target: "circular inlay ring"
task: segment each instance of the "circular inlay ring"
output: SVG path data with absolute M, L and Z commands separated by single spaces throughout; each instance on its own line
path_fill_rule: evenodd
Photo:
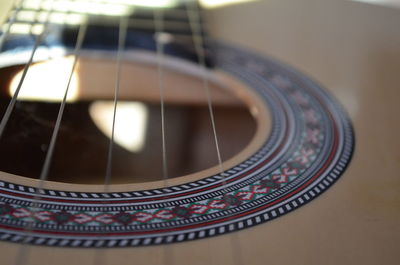
M 83 247 L 118 247 L 148 245 L 177 242 L 208 237 L 238 230 L 268 221 L 296 209 L 319 195 L 335 182 L 345 169 L 351 158 L 353 147 L 353 136 L 351 124 L 339 105 L 316 84 L 296 71 L 276 62 L 233 47 L 217 44 L 215 50 L 217 55 L 217 68 L 239 79 L 255 92 L 270 110 L 272 117 L 271 133 L 259 150 L 244 161 L 228 169 L 222 174 L 213 175 L 199 180 L 170 187 L 139 191 L 102 193 L 65 191 L 45 189 L 41 191 L 41 199 L 33 209 L 31 205 L 36 192 L 36 188 L 0 181 L 0 239 L 17 242 L 23 241 L 39 245 Z M 32 222 L 35 233 L 28 236 L 25 227 Z

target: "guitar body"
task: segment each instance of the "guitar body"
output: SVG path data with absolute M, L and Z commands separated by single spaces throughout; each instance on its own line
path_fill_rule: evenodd
M 120 175 L 105 189 L 102 180 L 65 179 L 65 175 L 80 175 L 55 163 L 50 179 L 42 183 L 34 178 L 38 173 L 32 173 L 32 178 L 22 177 L 8 169 L 0 175 L 2 186 L 0 264 L 14 264 L 18 255 L 27 255 L 28 264 L 275 264 L 395 264 L 399 257 L 396 246 L 400 243 L 398 177 L 400 155 L 397 98 L 399 50 L 392 47 L 400 43 L 400 37 L 395 32 L 400 22 L 399 11 L 348 2 L 334 1 L 327 3 L 304 1 L 289 4 L 278 1 L 259 1 L 206 11 L 211 35 L 222 42 L 212 44 L 217 59 L 207 71 L 216 113 L 225 111 L 237 114 L 231 125 L 223 127 L 229 116 L 216 120 L 217 130 L 238 132 L 230 143 L 221 140 L 224 159 L 222 175 L 214 151 L 205 154 L 215 161 L 194 163 L 193 169 L 184 168 L 178 163 L 171 179 L 152 178 L 154 171 L 133 180 L 120 173 L 117 160 L 114 171 Z M 152 52 L 126 48 L 123 58 L 120 97 L 124 100 L 140 99 L 151 104 L 158 101 L 158 58 Z M 203 70 L 192 62 L 168 55 L 163 58 L 166 103 L 174 105 L 207 105 L 202 90 Z M 80 61 L 80 86 L 89 88 L 80 92 L 80 101 L 91 98 L 112 99 L 115 79 L 106 77 L 115 71 L 115 51 L 84 46 Z M 268 54 L 295 67 L 323 84 L 326 89 L 291 67 L 269 59 Z M 161 162 L 150 155 L 143 158 L 147 167 L 153 167 L 162 174 L 162 168 L 150 159 Z M 36 210 L 26 207 L 35 198 L 37 186 L 43 188 Z M 62 145 L 56 156 L 70 153 L 85 161 L 80 155 Z M 249 109 L 250 121 L 238 118 L 243 114 L 237 108 L 244 105 Z M 33 228 L 27 229 L 27 224 L 35 214 L 38 220 Z M 368 19 L 370 13 L 383 18 L 372 22 Z M 215 149 L 211 136 L 206 149 Z M 103 148 L 104 155 L 97 159 L 106 163 L 106 153 Z M 117 157 L 125 152 L 115 147 Z M 130 89 L 135 83 L 142 91 Z M 61 136 L 68 139 L 67 134 L 61 130 Z M 230 144 L 238 147 L 228 151 Z

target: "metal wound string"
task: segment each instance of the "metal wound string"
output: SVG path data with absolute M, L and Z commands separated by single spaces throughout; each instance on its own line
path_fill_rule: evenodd
M 40 176 L 41 185 L 43 185 L 43 181 L 47 179 L 48 174 L 52 158 L 54 151 L 55 145 L 58 135 L 59 130 L 61 125 L 62 118 L 65 107 L 68 94 L 74 71 L 76 67 L 79 58 L 82 45 L 87 28 L 87 23 L 84 22 L 80 27 L 78 35 L 76 47 L 74 52 L 75 56 L 72 68 L 69 77 L 66 89 L 60 106 L 56 122 L 50 142 L 49 148 L 45 158 L 45 162 L 42 168 Z
M 37 36 L 28 61 L 24 68 L 21 78 L 15 91 L 8 105 L 4 115 L 0 123 L 0 140 L 4 132 L 5 128 L 14 109 L 19 93 L 24 82 L 29 69 L 33 62 L 33 59 L 36 52 L 40 44 L 41 43 L 48 32 L 48 28 L 50 21 L 50 17 L 53 11 L 53 8 L 54 0 L 52 0 L 51 5 L 52 3 L 51 9 L 49 10 L 43 30 L 39 36 Z
M 49 9 L 42 33 L 37 37 L 27 65 L 25 65 L 24 71 L 17 88 L 12 99 L 9 104 L 5 114 L 0 125 L 0 138 L 2 134 L 13 109 L 15 105 L 18 95 L 26 76 L 27 72 L 33 61 L 33 58 L 37 49 L 44 37 L 47 33 L 51 15 L 54 10 L 54 0 L 50 1 L 51 7 Z M 20 265 L 25 265 L 29 255 L 29 246 L 25 245 L 32 240 L 32 237 L 26 235 L 22 237 L 22 244 L 19 249 L 18 254 L 16 258 L 15 264 Z M 34 209 L 38 207 L 38 202 L 40 199 L 40 194 L 43 187 L 43 181 L 41 176 L 38 183 L 38 187 L 36 190 L 35 195 L 32 201 L 30 208 Z M 24 228 L 25 232 L 30 233 L 34 228 L 34 222 L 28 221 Z
M 74 52 L 75 56 L 72 68 L 69 77 L 66 89 L 64 95 L 63 99 L 60 106 L 56 122 L 52 135 L 49 146 L 41 172 L 38 185 L 35 196 L 32 201 L 31 208 L 36 210 L 39 206 L 39 202 L 41 198 L 40 194 L 43 189 L 45 180 L 47 179 L 48 174 L 58 134 L 61 124 L 63 114 L 69 89 L 73 74 L 77 64 L 87 27 L 87 22 L 83 22 L 79 29 L 76 46 Z M 19 255 L 17 256 L 16 265 L 25 265 L 28 257 L 28 246 L 25 245 L 33 238 L 26 235 L 19 252 Z M 26 227 L 25 226 L 25 231 L 30 232 L 34 229 L 34 223 L 29 221 Z
M 104 182 L 105 186 L 105 192 L 109 192 L 109 186 L 111 182 L 112 172 L 112 167 L 113 149 L 115 129 L 115 124 L 117 112 L 119 94 L 121 81 L 121 72 L 122 66 L 121 62 L 122 56 L 124 50 L 126 38 L 128 27 L 128 21 L 129 23 L 128 17 L 120 17 L 119 30 L 118 48 L 117 55 L 117 63 L 116 80 L 114 94 L 113 118 L 112 125 L 112 130 L 111 137 L 109 143 L 106 173 Z

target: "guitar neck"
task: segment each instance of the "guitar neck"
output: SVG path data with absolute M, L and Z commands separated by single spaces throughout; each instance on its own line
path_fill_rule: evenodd
M 171 8 L 162 8 L 157 10 L 144 7 L 135 7 L 128 5 L 119 5 L 121 14 L 107 15 L 88 10 L 77 9 L 67 10 L 48 5 L 39 7 L 30 5 L 22 4 L 13 7 L 4 27 L 16 38 L 26 37 L 30 38 L 34 35 L 40 35 L 46 27 L 56 28 L 51 34 L 46 37 L 43 45 L 51 45 L 55 42 L 68 47 L 74 47 L 79 24 L 86 20 L 88 24 L 88 28 L 86 37 L 83 46 L 84 48 L 111 49 L 116 48 L 117 44 L 115 40 L 118 33 L 118 27 L 121 16 L 128 17 L 128 39 L 126 44 L 130 48 L 150 50 L 155 52 L 156 48 L 155 37 L 156 33 L 162 33 L 167 38 L 164 49 L 165 54 L 184 59 L 197 63 L 199 59 L 196 54 L 192 29 L 189 21 L 188 12 L 193 12 L 185 5 L 178 5 Z M 193 10 L 198 10 L 200 15 L 197 27 L 203 40 L 202 43 L 204 50 L 206 50 L 206 66 L 213 66 L 211 53 L 208 48 L 207 42 L 208 38 L 206 27 L 200 6 L 193 2 Z M 161 16 L 162 32 L 157 27 L 157 18 L 154 12 L 162 12 Z M 99 38 L 103 40 L 101 44 L 97 43 Z M 6 51 L 8 47 L 6 44 L 4 48 Z M 16 47 L 13 43 L 12 48 Z

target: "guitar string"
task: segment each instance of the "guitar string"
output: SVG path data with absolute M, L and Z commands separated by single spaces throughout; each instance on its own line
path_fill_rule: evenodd
M 202 82 L 203 88 L 206 94 L 209 115 L 211 124 L 216 151 L 218 163 L 219 171 L 222 177 L 223 177 L 224 193 L 226 193 L 225 186 L 226 186 L 224 170 L 217 133 L 214 111 L 210 89 L 210 85 L 209 80 L 207 76 L 207 72 L 205 56 L 204 40 L 202 35 L 203 33 L 200 20 L 200 11 L 197 5 L 197 0 L 194 0 L 195 4 L 193 6 L 190 2 L 186 2 L 186 9 L 192 34 L 195 51 L 198 58 L 198 63 L 200 67 L 201 72 Z
M 39 46 L 42 42 L 47 34 L 49 29 L 50 17 L 51 13 L 53 12 L 52 8 L 48 11 L 48 15 L 45 22 L 43 31 L 37 36 L 28 61 L 24 68 L 20 79 L 16 89 L 7 107 L 2 119 L 0 123 L 0 140 L 4 132 L 6 126 L 15 107 L 16 102 L 22 86 L 26 78 L 29 69 L 33 62 L 34 57 Z M 53 4 L 55 0 L 51 0 L 50 4 Z
M 86 24 L 83 24 L 80 29 L 77 43 L 78 51 L 76 51 L 76 55 L 74 63 L 68 83 L 67 88 L 59 112 L 57 119 L 56 125 L 52 136 L 50 145 L 43 168 L 40 179 L 41 182 L 47 178 L 48 172 L 55 144 L 60 126 L 61 120 L 65 105 L 66 99 L 72 76 L 74 70 L 79 56 L 78 54 L 82 43 L 84 34 L 86 34 L 81 32 L 86 32 Z M 216 132 L 214 117 L 211 102 L 211 97 L 209 91 L 209 87 L 207 78 L 204 81 L 207 93 L 208 104 L 211 117 L 212 124 L 215 141 L 218 155 L 219 165 L 220 163 L 221 175 L 223 172 L 222 161 L 221 159 Z M 163 169 L 164 179 L 167 175 L 166 159 L 166 151 L 165 140 L 164 107 L 162 107 L 162 113 L 163 142 Z M 111 147 L 109 154 L 107 170 L 106 185 L 110 183 L 111 167 L 112 149 Z M 200 49 L 196 48 L 197 52 L 202 55 L 199 57 L 203 68 L 205 71 L 204 50 L 202 53 Z M 113 135 L 114 133 L 115 119 L 117 103 L 115 99 L 114 106 L 113 129 Z M 158 45 L 157 50 L 163 50 L 163 45 L 157 42 Z M 163 85 L 160 85 L 161 93 L 163 99 L 164 90 L 162 89 Z M 162 65 L 159 69 L 161 77 L 163 74 Z M 32 63 L 33 53 L 29 62 L 30 65 Z M 119 87 L 119 79 L 117 79 L 117 83 L 116 87 Z M 113 136 L 109 144 L 112 145 L 113 140 Z M 39 192 L 42 188 L 41 184 L 38 190 Z M 20 88 L 19 84 L 19 90 L 14 94 L 18 94 Z M 162 98 L 162 105 L 164 105 L 164 102 Z M 26 73 L 21 79 L 23 80 Z M 37 48 L 38 44 L 34 46 Z M 36 38 L 40 40 L 42 38 Z M 118 59 L 120 61 L 120 55 Z
M 44 187 L 45 181 L 48 175 L 50 165 L 54 151 L 56 141 L 61 124 L 63 114 L 65 107 L 69 89 L 72 79 L 80 54 L 80 52 L 86 32 L 87 28 L 88 21 L 86 20 L 80 25 L 76 45 L 74 51 L 75 58 L 69 75 L 68 82 L 66 88 L 59 110 L 56 122 L 51 138 L 48 150 L 46 154 L 45 161 L 43 165 L 38 183 L 36 190 L 35 196 L 32 200 L 30 208 L 33 209 L 38 209 L 41 198 L 41 193 Z M 27 244 L 32 238 L 26 235 L 16 260 L 16 265 L 25 265 L 29 254 L 29 248 Z M 28 222 L 24 229 L 28 233 L 32 232 L 34 228 L 34 222 Z
M 120 17 L 119 25 L 118 44 L 117 53 L 116 68 L 116 78 L 114 92 L 113 113 L 112 128 L 111 137 L 109 143 L 108 151 L 107 160 L 106 172 L 104 180 L 104 192 L 107 193 L 109 192 L 109 187 L 111 182 L 112 174 L 113 149 L 114 141 L 115 129 L 117 112 L 119 96 L 120 87 L 121 83 L 122 57 L 123 52 L 125 48 L 126 38 L 129 24 L 128 23 L 129 20 L 127 16 L 122 16 L 124 17 Z M 105 254 L 103 249 L 97 248 L 94 254 L 93 265 L 102 265 L 106 263 Z M 103 205 L 107 203 L 107 201 L 103 201 Z
M 109 143 L 108 151 L 107 160 L 106 172 L 104 180 L 104 192 L 107 193 L 109 192 L 109 187 L 111 182 L 112 174 L 113 149 L 117 112 L 120 87 L 121 83 L 122 57 L 123 52 L 125 48 L 126 38 L 127 33 L 129 24 L 128 23 L 129 20 L 127 16 L 120 17 L 120 18 L 118 29 L 118 43 L 116 65 L 116 78 L 114 92 L 113 113 L 112 128 L 111 137 Z M 96 248 L 96 251 L 94 252 L 93 265 L 101 265 L 106 264 L 105 250 Z M 103 201 L 103 205 L 107 203 L 107 201 Z M 100 237 L 97 238 L 101 239 Z
M 163 9 L 155 9 L 153 12 L 154 25 L 157 60 L 158 85 L 160 98 L 160 109 L 161 123 L 162 157 L 162 167 L 163 187 L 168 187 L 168 174 L 167 151 L 166 143 L 165 124 L 165 86 L 164 79 L 165 81 L 164 60 L 164 42 L 163 38 L 164 26 L 164 13 Z M 163 261 L 163 265 L 173 265 L 174 263 L 173 254 L 165 244 L 163 247 L 164 256 Z M 165 196 L 161 199 L 165 202 Z
M 16 22 L 18 15 L 22 9 L 23 5 L 25 0 L 14 0 L 10 11 L 12 14 L 3 24 L 4 27 L 5 25 L 5 29 L 0 37 L 0 52 L 2 51 L 4 44 L 10 33 L 11 28 L 14 23 Z
M 27 65 L 25 66 L 24 70 L 24 74 L 21 78 L 19 83 L 18 88 L 14 95 L 16 99 L 23 82 L 24 82 L 27 72 L 33 60 L 34 55 L 39 45 L 47 33 L 48 27 L 49 19 L 53 10 L 50 8 L 47 15 L 43 32 L 37 37 L 33 48 L 31 52 L 31 55 Z M 26 235 L 21 238 L 22 242 L 18 250 L 18 254 L 16 256 L 15 264 L 19 265 L 25 264 L 28 257 L 30 248 L 26 245 L 30 239 L 30 237 Z M 24 232 L 28 233 L 33 230 L 33 222 L 28 221 L 24 228 Z M 11 115 L 12 110 L 14 106 L 10 107 L 10 103 L 7 110 L 10 110 L 9 115 Z M 33 202 L 38 196 L 39 189 L 37 190 Z M 22 1 L 21 6 L 22 9 L 24 2 Z M 51 3 L 53 8 L 54 1 L 49 3 Z M 4 124 L 3 130 L 6 125 L 7 121 Z M 4 121 L 4 116 L 2 121 Z M 31 206 L 34 204 L 32 202 Z M 1 132 L 0 135 L 1 138 Z
M 125 16 L 120 18 L 118 29 L 119 29 L 118 36 L 117 61 L 116 63 L 117 67 L 115 85 L 114 92 L 114 96 L 113 117 L 111 131 L 111 136 L 108 147 L 107 162 L 106 173 L 104 179 L 104 192 L 106 193 L 110 191 L 109 187 L 111 182 L 112 174 L 112 165 L 115 127 L 117 113 L 119 94 L 121 83 L 121 77 L 122 63 L 121 65 L 122 58 L 122 54 L 125 48 L 126 37 L 129 25 L 128 23 L 129 19 Z M 93 261 L 93 265 L 101 265 L 106 264 L 105 251 L 101 249 L 96 248 L 94 255 Z M 103 201 L 103 203 L 107 203 L 107 201 Z
M 165 93 L 164 74 L 165 76 L 164 67 L 164 46 L 163 39 L 162 35 L 164 30 L 164 17 L 163 10 L 159 9 L 160 10 L 154 10 L 154 15 L 155 37 L 157 57 L 158 84 L 159 89 L 160 99 L 160 104 L 161 126 L 162 148 L 162 170 L 164 185 L 164 187 L 167 186 L 168 176 L 167 149 L 166 145 L 165 122 Z
M 104 181 L 105 187 L 105 192 L 109 192 L 109 186 L 111 182 L 112 172 L 113 147 L 114 141 L 115 127 L 117 111 L 119 95 L 120 87 L 121 83 L 122 55 L 125 46 L 126 38 L 128 27 L 128 17 L 121 17 L 119 25 L 119 36 L 118 40 L 117 61 L 116 82 L 115 84 L 113 110 L 112 130 L 111 137 L 109 143 L 106 173 Z
M 69 76 L 66 88 L 59 110 L 57 117 L 56 123 L 53 131 L 43 167 L 39 178 L 42 183 L 47 179 L 48 174 L 52 158 L 54 151 L 55 145 L 58 135 L 59 130 L 61 125 L 62 118 L 64 111 L 69 90 L 73 75 L 77 65 L 80 54 L 81 49 L 88 25 L 88 21 L 87 20 L 80 25 L 78 34 L 77 41 L 74 52 L 75 57 L 73 63 Z
M 65 104 L 65 98 L 64 98 L 59 114 L 56 125 L 55 130 L 53 133 L 51 142 L 50 146 L 41 175 L 40 179 L 41 181 L 47 178 L 49 168 L 53 151 L 57 136 L 57 133 L 59 129 L 60 123 L 60 121 Z M 164 166 L 164 176 L 167 176 L 166 163 L 165 161 Z M 108 172 L 107 175 L 110 176 L 111 168 L 109 165 L 107 172 Z M 38 189 L 39 192 L 42 188 L 43 184 L 41 184 Z M 165 139 L 164 141 L 164 158 L 165 156 Z M 109 181 L 109 177 L 108 176 L 106 182 L 108 185 Z M 111 158 L 112 156 L 112 152 L 111 150 L 109 157 Z M 38 44 L 34 47 L 36 48 L 40 43 L 38 40 Z M 75 68 L 76 60 L 74 63 L 73 69 Z M 68 90 L 71 79 L 69 80 L 68 85 Z M 21 86 L 20 84 L 18 91 L 16 93 L 17 95 Z M 27 64 L 32 64 L 32 58 L 29 63 Z M 21 83 L 22 84 L 24 79 L 25 78 L 22 78 Z M 40 198 L 35 198 L 35 200 L 39 199 Z M 26 71 L 24 75 L 25 76 L 27 71 Z M 114 119 L 115 121 L 115 117 L 114 115 Z M 114 129 L 113 127 L 113 131 L 114 133 Z M 165 135 L 165 133 L 162 134 Z M 163 160 L 166 161 L 166 159 Z M 68 93 L 67 91 L 66 94 Z M 114 128 L 114 123 L 113 126 Z
M 220 152 L 215 121 L 214 117 L 214 113 L 210 91 L 209 86 L 209 81 L 206 75 L 206 66 L 204 50 L 204 46 L 202 35 L 202 22 L 200 19 L 200 11 L 192 13 L 190 9 L 190 3 L 186 1 L 186 13 L 191 33 L 192 40 L 198 60 L 198 64 L 200 65 L 203 89 L 206 94 L 208 110 L 210 119 L 217 156 L 218 160 L 219 170 L 222 176 L 224 170 Z M 212 255 L 207 255 L 209 264 L 215 264 L 214 260 L 212 259 Z M 211 253 L 211 246 L 209 240 L 207 243 L 208 253 Z M 225 188 L 225 181 L 223 178 L 224 190 Z M 194 1 L 196 6 L 197 2 L 198 1 Z M 202 38 L 198 38 L 199 35 Z
M 220 149 L 217 132 L 215 120 L 209 81 L 206 70 L 205 50 L 204 46 L 205 44 L 203 34 L 204 30 L 202 29 L 201 18 L 200 10 L 198 4 L 198 0 L 195 0 L 193 6 L 190 2 L 186 2 L 186 7 L 187 13 L 189 20 L 190 25 L 193 35 L 193 41 L 201 70 L 202 73 L 203 87 L 206 93 L 207 100 L 210 118 L 214 139 L 219 166 L 220 174 L 222 178 L 222 182 L 224 194 L 227 194 L 227 183 L 225 178 L 224 169 Z M 242 265 L 244 264 L 240 246 L 239 239 L 237 233 L 232 233 L 230 237 L 229 236 L 232 250 L 232 255 L 234 264 L 238 265 Z
M 168 17 L 164 18 L 163 24 L 165 29 L 174 30 L 178 31 L 173 33 L 175 37 L 178 37 L 182 39 L 191 38 L 186 36 L 185 34 L 181 34 L 179 30 L 184 30 L 188 28 L 188 25 L 184 21 L 176 20 L 176 18 L 183 18 L 187 16 L 186 11 L 178 8 L 168 8 Z M 146 16 L 138 18 L 129 18 L 129 26 L 136 26 L 142 29 L 154 29 L 154 19 L 148 18 Z M 25 24 L 30 24 L 35 25 L 44 24 L 44 22 L 41 22 L 37 19 L 34 21 L 24 19 L 20 20 L 16 14 L 14 11 L 12 16 L 9 21 L 14 21 L 11 23 L 3 23 L 6 27 L 5 32 L 9 32 L 9 26 L 15 22 L 21 22 Z M 14 8 L 17 12 L 22 11 L 34 11 L 37 16 L 41 13 L 40 10 L 21 4 L 28 0 L 14 0 L 15 4 L 16 3 L 20 2 L 19 8 Z M 90 17 L 98 17 L 105 18 L 101 20 L 101 25 L 108 24 L 114 25 L 113 16 L 104 16 L 104 14 L 98 14 L 92 13 Z M 57 14 L 83 14 L 84 11 L 75 11 L 68 9 L 67 11 L 56 9 Z M 4 34 L 0 36 L 0 49 L 2 46 L 3 39 Z M 147 8 L 140 8 L 140 11 L 147 12 Z M 127 3 L 123 6 L 127 7 L 131 6 L 131 4 Z M 94 20 L 90 23 L 97 24 L 96 20 Z M 51 22 L 57 24 L 57 20 L 54 20 Z M 175 19 L 170 19 L 172 15 Z M 108 2 L 106 1 L 99 1 L 102 2 Z M 17 4 L 13 5 L 17 7 Z

